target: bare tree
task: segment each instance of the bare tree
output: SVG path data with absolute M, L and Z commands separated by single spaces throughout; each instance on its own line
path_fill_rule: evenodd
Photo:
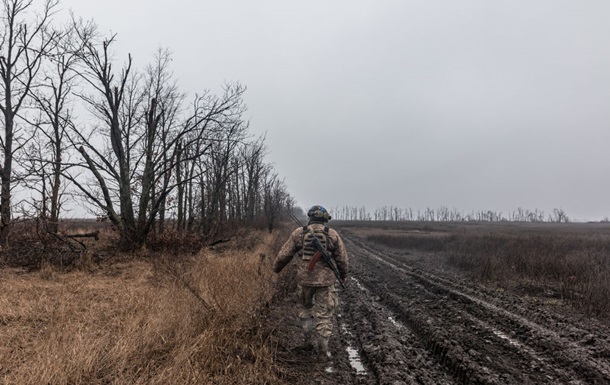
M 569 218 L 563 208 L 554 208 L 553 210 L 553 214 L 549 216 L 549 222 L 566 223 L 570 222 Z
M 257 210 L 260 202 L 256 202 L 260 197 L 260 193 L 263 180 L 267 166 L 264 161 L 264 157 L 266 154 L 266 148 L 264 144 L 264 136 L 242 148 L 241 157 L 244 169 L 243 178 L 243 194 L 244 214 L 246 221 L 252 223 L 257 215 Z
M 79 48 L 73 45 L 73 31 L 70 26 L 57 37 L 57 42 L 50 48 L 47 56 L 49 60 L 48 67 L 44 72 L 45 82 L 30 91 L 35 102 L 34 107 L 38 109 L 39 114 L 31 124 L 35 128 L 34 141 L 26 158 L 30 166 L 27 175 L 34 182 L 33 189 L 38 188 L 41 196 L 39 207 L 41 217 L 48 222 L 48 230 L 54 233 L 58 231 L 58 223 L 62 201 L 62 176 L 65 166 L 67 147 L 66 133 L 69 127 L 73 126 L 72 92 L 77 76 L 74 70 L 77 61 Z
M 271 234 L 283 210 L 287 207 L 287 203 L 289 198 L 284 181 L 280 180 L 276 173 L 268 173 L 263 186 L 263 201 L 264 213 L 267 225 L 267 229 Z
M 248 124 L 240 118 L 245 108 L 240 106 L 230 120 L 223 123 L 221 130 L 217 131 L 215 136 L 211 138 L 212 142 L 205 163 L 202 167 L 205 171 L 205 179 L 200 187 L 203 192 L 206 202 L 202 215 L 203 233 L 213 237 L 212 231 L 216 232 L 220 230 L 228 218 L 228 211 L 227 201 L 229 193 L 229 182 L 236 168 L 232 167 L 232 160 L 236 157 L 239 146 L 246 138 Z
M 227 127 L 234 125 L 234 118 L 241 108 L 244 88 L 239 85 L 228 85 L 220 97 L 207 92 L 195 98 L 191 112 L 179 122 L 173 117 L 180 109 L 181 96 L 177 90 L 168 67 L 171 57 L 169 51 L 160 51 L 153 65 L 142 76 L 132 69 L 131 56 L 118 74 L 113 69 L 110 49 L 115 36 L 100 39 L 92 23 L 80 24 L 76 27 L 85 48 L 80 57 L 82 66 L 78 73 L 89 85 L 91 93 L 79 95 L 90 107 L 99 122 L 90 133 L 100 135 L 104 138 L 103 148 L 90 136 L 78 131 L 73 131 L 73 141 L 78 147 L 84 161 L 78 166 L 86 169 L 92 177 L 87 184 L 71 176 L 72 181 L 88 200 L 105 213 L 121 234 L 121 245 L 128 250 L 138 248 L 145 242 L 166 199 L 173 190 L 185 186 L 191 180 L 198 177 L 195 172 L 184 174 L 190 163 L 200 158 L 216 141 L 216 133 Z
M 0 108 L 4 125 L 4 131 L 0 141 L 0 149 L 3 157 L 0 173 L 1 186 L 0 195 L 0 243 L 7 245 L 11 224 L 11 196 L 13 184 L 13 164 L 15 153 L 25 146 L 25 138 L 21 138 L 17 123 L 17 119 L 32 89 L 36 84 L 43 59 L 47 51 L 54 41 L 55 33 L 49 30 L 50 19 L 57 4 L 57 0 L 48 0 L 44 2 L 41 13 L 32 16 L 34 6 L 32 0 L 2 0 L 2 24 L 0 28 L 0 83 L 3 91 L 0 97 Z
M 69 179 L 93 202 L 104 211 L 121 232 L 124 243 L 135 237 L 135 218 L 131 196 L 130 178 L 131 176 L 130 151 L 133 145 L 131 133 L 132 126 L 130 119 L 135 111 L 134 101 L 137 97 L 126 94 L 137 89 L 138 77 L 130 76 L 132 61 L 130 55 L 116 82 L 108 49 L 114 40 L 114 36 L 100 42 L 97 32 L 97 27 L 92 23 L 75 23 L 75 29 L 79 43 L 85 48 L 79 52 L 80 66 L 78 72 L 81 78 L 93 89 L 92 94 L 78 94 L 90 107 L 96 117 L 104 123 L 100 129 L 110 142 L 110 147 L 100 151 L 81 130 L 73 130 L 76 137 L 75 143 L 80 145 L 78 149 L 85 161 L 85 165 L 93 174 L 99 186 L 99 190 L 94 190 L 83 184 L 70 174 Z M 120 210 L 115 209 L 115 199 L 118 194 Z M 125 106 L 128 96 L 133 96 L 127 100 L 132 102 L 129 106 Z

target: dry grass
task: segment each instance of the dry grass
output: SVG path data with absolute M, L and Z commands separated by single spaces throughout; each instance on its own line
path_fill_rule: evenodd
M 111 266 L 92 273 L 77 271 L 61 273 L 48 266 L 35 273 L 24 273 L 18 270 L 0 269 L 0 383 L 9 384 L 260 384 L 279 383 L 273 371 L 273 353 L 260 328 L 260 317 L 273 294 L 273 275 L 270 270 L 270 257 L 277 246 L 276 235 L 258 233 L 258 242 L 250 242 L 248 248 L 230 247 L 222 251 L 206 251 L 188 258 L 167 257 L 160 262 L 135 261 Z

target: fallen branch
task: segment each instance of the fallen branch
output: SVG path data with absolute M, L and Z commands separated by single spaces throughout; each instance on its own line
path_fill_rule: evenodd
M 90 237 L 95 238 L 96 241 L 99 240 L 99 229 L 98 231 L 80 234 L 66 234 L 66 237 L 73 238 L 86 238 Z
M 217 240 L 206 245 L 206 246 L 210 247 L 214 246 L 218 244 L 229 242 L 232 239 L 230 238 L 226 239 L 223 239 Z

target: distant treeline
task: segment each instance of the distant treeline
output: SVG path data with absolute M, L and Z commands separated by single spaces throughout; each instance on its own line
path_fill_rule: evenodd
M 446 206 L 442 206 L 437 209 L 427 208 L 424 210 L 408 208 L 402 208 L 395 206 L 385 206 L 375 209 L 372 213 L 364 206 L 357 207 L 349 206 L 342 207 L 334 207 L 331 212 L 334 219 L 341 220 L 382 221 L 436 221 L 459 222 L 468 221 L 491 222 L 507 221 L 514 222 L 548 222 L 567 223 L 571 220 L 562 208 L 556 208 L 547 215 L 544 211 L 536 209 L 532 210 L 520 208 L 510 212 L 506 215 L 500 211 L 486 210 L 472 211 L 468 213 L 455 209 L 450 209 Z

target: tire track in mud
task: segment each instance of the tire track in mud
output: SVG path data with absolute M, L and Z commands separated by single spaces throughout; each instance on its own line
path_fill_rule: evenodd
M 359 338 L 364 362 L 374 373 L 380 383 L 391 383 L 536 384 L 610 384 L 609 343 L 603 329 L 587 328 L 570 323 L 569 318 L 521 307 L 509 298 L 493 297 L 471 285 L 467 286 L 430 272 L 414 269 L 399 257 L 371 248 L 346 233 L 343 237 L 350 246 L 353 273 L 359 286 L 368 288 L 368 292 L 354 289 L 347 292 L 343 311 L 351 316 Z M 400 333 L 391 331 L 394 321 L 404 326 Z M 420 359 L 427 356 L 435 358 L 436 366 Z M 415 362 L 409 357 L 420 357 Z
M 368 289 L 356 278 L 352 278 L 349 290 L 343 293 L 341 312 L 345 322 L 343 326 L 344 332 L 356 338 L 356 346 L 359 350 L 362 359 L 364 371 L 360 373 L 360 383 L 383 384 L 435 384 L 442 385 L 455 383 L 451 377 L 442 371 L 442 367 L 434 359 L 412 331 L 398 320 L 395 314 L 380 302 L 380 298 Z

